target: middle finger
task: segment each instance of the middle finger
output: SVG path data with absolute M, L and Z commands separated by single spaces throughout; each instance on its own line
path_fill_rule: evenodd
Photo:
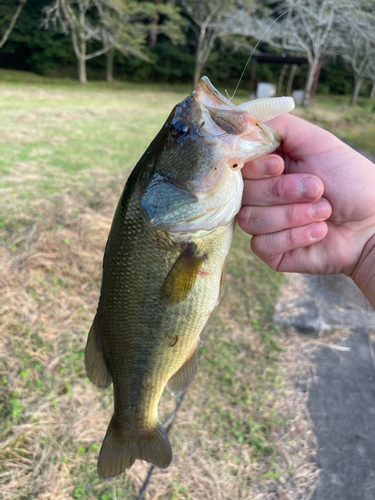
M 319 221 L 323 221 L 329 218 L 332 212 L 332 208 L 328 200 L 322 198 L 314 203 L 298 203 L 294 204 L 264 207 L 258 206 L 242 206 L 238 216 L 238 222 L 240 227 L 246 232 L 252 235 L 257 235 L 278 232 L 283 230 L 306 225 Z

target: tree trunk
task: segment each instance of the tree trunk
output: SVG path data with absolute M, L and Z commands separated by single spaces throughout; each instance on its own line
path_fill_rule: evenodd
M 199 79 L 204 64 L 203 59 L 203 54 L 204 42 L 206 34 L 206 30 L 201 28 L 198 44 L 195 63 L 194 80 L 194 89 Z
M 78 61 L 78 70 L 79 82 L 82 84 L 86 84 L 87 82 L 86 65 L 86 61 L 85 59 L 81 57 Z
M 255 89 L 256 77 L 256 70 L 257 64 L 257 60 L 254 56 L 252 63 L 251 73 L 250 88 L 249 90 L 250 94 L 253 94 Z
M 320 59 L 315 73 L 314 80 L 311 94 L 311 98 L 314 99 L 316 95 L 317 88 L 319 80 L 321 69 L 323 65 L 322 61 Z
M 157 26 L 159 21 L 159 17 L 153 17 L 151 21 L 152 27 L 155 27 L 155 29 L 151 29 L 149 36 L 148 45 L 149 49 L 154 49 L 156 45 L 157 39 Z M 161 0 L 153 0 L 154 5 L 159 5 L 160 1 Z
M 113 73 L 114 61 L 115 49 L 113 48 L 106 53 L 106 81 L 108 82 L 112 82 L 113 80 Z
M 375 96 L 375 83 L 374 81 L 370 95 L 370 97 L 372 100 Z
M 194 80 L 193 85 L 194 83 L 194 89 L 200 77 L 201 72 L 202 68 L 202 66 L 198 57 L 196 58 L 194 76 Z
M 314 59 L 309 69 L 308 76 L 306 81 L 304 98 L 303 103 L 304 106 L 308 106 L 310 104 L 311 98 L 311 91 L 313 83 L 319 60 L 318 59 Z
M 3 37 L 0 41 L 0 49 L 3 47 L 12 31 L 16 21 L 21 11 L 25 4 L 26 4 L 27 0 L 20 0 L 20 2 L 10 23 L 8 28 L 4 33 Z
M 293 64 L 292 66 L 291 73 L 290 73 L 287 85 L 286 94 L 288 96 L 292 95 L 292 87 L 293 83 L 297 68 L 297 64 Z
M 352 106 L 356 104 L 359 94 L 363 79 L 364 78 L 358 78 L 358 76 L 355 80 L 355 84 L 350 103 Z
M 81 39 L 80 56 L 78 59 L 78 66 L 79 80 L 81 84 L 85 84 L 87 83 L 86 64 L 86 57 L 85 59 L 86 53 L 86 41 L 83 39 Z
M 281 70 L 279 77 L 276 94 L 278 96 L 281 94 L 282 88 L 283 83 L 284 79 L 288 66 L 288 64 L 284 64 Z

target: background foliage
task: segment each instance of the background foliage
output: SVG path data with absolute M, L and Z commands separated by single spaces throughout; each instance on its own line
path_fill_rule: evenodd
M 77 64 L 70 38 L 57 30 L 47 30 L 42 27 L 42 9 L 49 4 L 50 0 L 28 0 L 20 15 L 8 40 L 0 52 L 0 68 L 31 71 L 44 76 L 76 78 L 77 72 Z M 131 56 L 125 57 L 116 51 L 114 62 L 114 75 L 116 79 L 137 82 L 155 82 L 175 84 L 191 83 L 194 71 L 196 43 L 193 31 L 185 26 L 186 43 L 174 45 L 171 40 L 163 35 L 158 36 L 154 49 L 145 48 L 151 62 L 143 61 Z M 204 71 L 216 85 L 221 84 L 229 89 L 235 86 L 249 56 L 249 50 L 236 50 L 228 44 L 225 38 L 216 43 Z M 351 94 L 353 87 L 353 77 L 341 59 L 338 57 L 322 68 L 317 92 L 325 94 Z M 273 63 L 258 63 L 257 72 L 257 81 L 266 81 L 277 83 L 282 65 Z M 106 59 L 104 55 L 87 62 L 88 80 L 100 80 L 105 78 Z M 10 15 L 14 8 L 15 0 L 0 0 L 0 33 L 4 32 Z M 308 67 L 300 66 L 293 84 L 294 89 L 303 88 Z M 241 86 L 245 90 L 249 88 L 251 63 L 247 70 Z M 369 95 L 372 81 L 366 80 L 362 87 L 362 95 Z M 264 43 L 259 46 L 259 51 L 270 52 L 276 51 Z

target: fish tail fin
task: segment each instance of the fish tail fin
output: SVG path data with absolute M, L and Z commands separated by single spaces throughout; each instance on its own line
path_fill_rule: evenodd
M 100 451 L 98 462 L 98 474 L 101 479 L 113 477 L 118 475 L 133 465 L 135 459 L 142 459 L 162 468 L 167 468 L 172 459 L 172 451 L 167 434 L 162 424 L 158 423 L 154 429 L 137 434 L 133 433 L 126 434 L 122 430 L 116 423 L 113 417 L 110 423 Z

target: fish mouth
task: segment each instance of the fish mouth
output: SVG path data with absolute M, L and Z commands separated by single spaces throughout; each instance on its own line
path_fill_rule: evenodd
M 250 115 L 246 110 L 236 106 L 213 86 L 207 77 L 202 77 L 192 94 L 201 107 L 202 113 L 202 122 L 197 133 L 204 141 L 216 142 L 221 147 L 223 155 L 233 169 L 241 169 L 245 163 L 249 161 L 274 151 L 281 143 L 281 137 L 269 127 Z
M 205 176 L 197 178 L 187 183 L 186 187 L 194 192 L 207 193 L 215 188 L 221 181 L 223 175 L 227 175 L 229 170 L 241 170 L 246 163 L 272 152 L 281 144 L 280 136 L 269 127 L 251 116 L 246 110 L 240 109 L 219 93 L 205 76 L 198 83 L 193 97 L 200 106 L 202 114 L 202 122 L 198 130 L 199 139 L 213 146 L 217 147 L 220 152 L 220 160 Z
M 192 94 L 200 101 L 204 104 L 215 107 L 223 107 L 230 110 L 238 110 L 237 106 L 234 105 L 230 100 L 226 98 L 215 88 L 207 77 L 203 76 L 198 82 Z

